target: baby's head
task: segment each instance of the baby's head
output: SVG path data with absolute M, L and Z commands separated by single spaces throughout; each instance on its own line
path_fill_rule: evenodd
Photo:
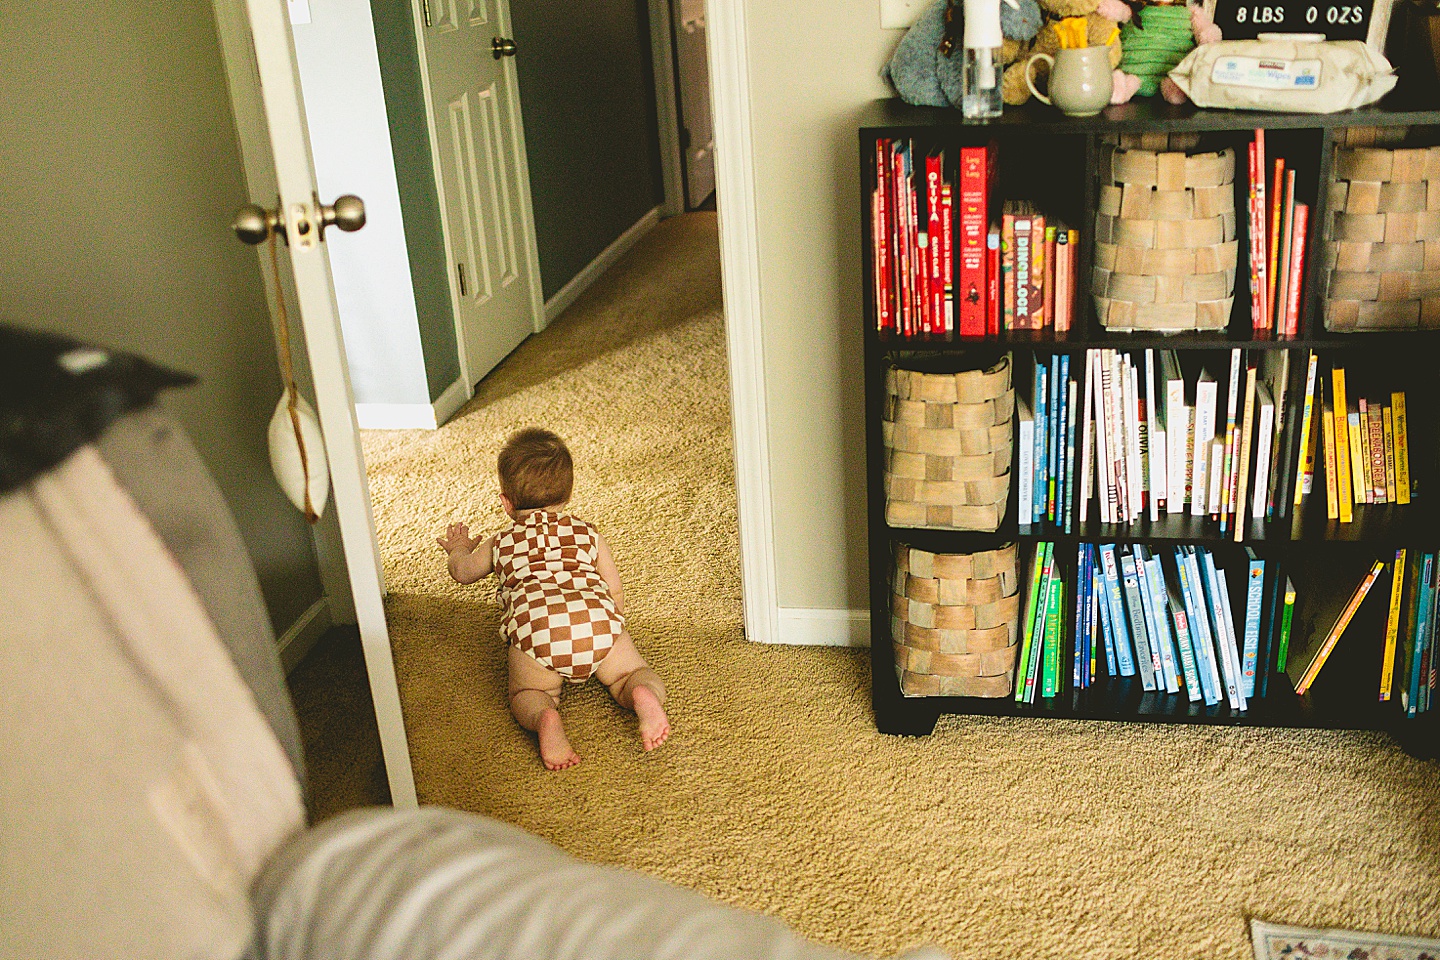
M 570 499 L 573 482 L 573 469 L 571 455 L 563 440 L 551 431 L 536 427 L 521 429 L 509 437 L 498 456 L 498 469 L 503 507 L 512 517 L 516 511 L 562 505 Z

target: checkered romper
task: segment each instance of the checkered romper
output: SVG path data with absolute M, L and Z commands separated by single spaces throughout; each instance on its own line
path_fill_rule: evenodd
M 572 682 L 582 682 L 590 676 L 624 630 L 624 618 L 618 611 L 596 566 L 599 540 L 593 528 L 582 520 L 538 509 L 498 535 L 493 552 L 505 613 L 500 632 L 507 641 Z

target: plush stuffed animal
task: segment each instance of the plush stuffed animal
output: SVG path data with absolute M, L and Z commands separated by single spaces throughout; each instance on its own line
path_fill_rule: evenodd
M 1201 5 L 1187 6 L 1179 0 L 1137 0 L 1132 8 L 1126 8 L 1121 34 L 1122 58 L 1114 77 L 1113 104 L 1127 103 L 1134 95 L 1153 96 L 1158 90 L 1166 101 L 1175 104 L 1185 103 L 1186 95 L 1167 75 L 1195 46 L 1221 40 L 1221 32 Z
M 1053 56 L 1061 47 L 1057 25 L 1060 20 L 1075 17 L 1085 17 L 1087 42 L 1091 45 L 1110 45 L 1111 66 L 1119 66 L 1122 53 L 1122 42 L 1114 37 L 1119 21 L 1130 18 L 1130 9 L 1123 0 L 1038 0 L 1046 21 L 1031 45 L 1017 44 L 1013 56 L 1008 43 L 1004 51 L 1004 61 L 1008 64 L 1002 80 L 1002 98 L 1007 105 L 1018 105 L 1027 102 L 1031 95 L 1024 78 L 1030 56 L 1036 53 L 1047 53 Z M 1033 77 L 1038 81 L 1048 73 L 1048 65 L 1041 61 L 1035 65 Z
M 947 0 L 935 0 L 903 37 L 894 54 L 882 73 L 893 85 L 902 99 L 911 104 L 929 106 L 960 106 L 962 97 L 962 58 L 960 54 L 960 39 L 963 34 L 961 10 L 958 3 L 948 8 L 950 21 L 947 25 Z M 1000 0 L 1001 27 L 1005 51 L 1029 45 L 1042 25 L 1041 9 L 1036 0 Z

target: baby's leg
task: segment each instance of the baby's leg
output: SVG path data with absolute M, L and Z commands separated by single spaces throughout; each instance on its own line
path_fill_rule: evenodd
M 641 656 L 627 630 L 621 634 L 610 651 L 596 669 L 596 675 L 607 687 L 616 701 L 622 706 L 635 712 L 639 720 L 642 745 L 646 751 L 653 750 L 664 742 L 670 733 L 670 725 L 663 707 L 666 696 L 664 684 Z
M 571 746 L 565 734 L 558 711 L 559 697 L 564 682 L 562 677 L 513 645 L 508 645 L 509 702 L 512 713 L 523 728 L 538 733 L 542 761 L 548 770 L 561 770 L 579 763 L 580 759 Z

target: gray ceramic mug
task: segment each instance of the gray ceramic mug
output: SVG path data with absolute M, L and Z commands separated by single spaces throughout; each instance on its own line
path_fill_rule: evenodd
M 1060 49 L 1054 57 L 1045 53 L 1037 53 L 1027 61 L 1025 72 L 1026 83 L 1033 95 L 1044 103 L 1053 105 L 1069 116 L 1082 117 L 1094 115 L 1110 103 L 1113 87 L 1109 46 L 1092 46 L 1083 48 Z M 1039 59 L 1050 63 L 1049 95 L 1043 94 L 1035 88 L 1032 76 L 1034 65 Z

